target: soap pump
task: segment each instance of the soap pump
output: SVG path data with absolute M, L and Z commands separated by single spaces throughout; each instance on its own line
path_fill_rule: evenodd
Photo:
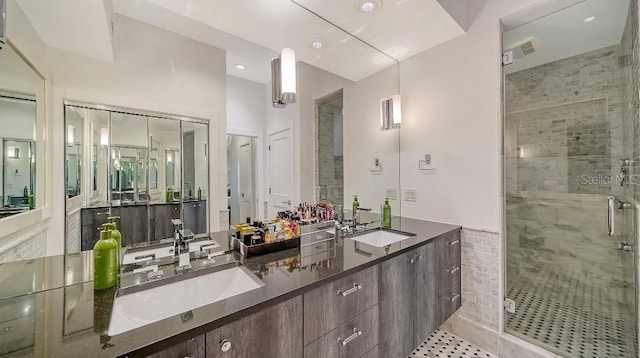
M 118 276 L 117 243 L 111 236 L 111 231 L 104 230 L 100 232 L 100 240 L 95 244 L 93 249 L 94 263 L 94 290 L 101 290 L 111 288 L 117 284 Z
M 382 212 L 383 218 L 383 228 L 390 229 L 391 227 L 391 208 L 389 204 L 388 198 L 385 198 L 385 202 L 384 203 Z
M 108 223 L 112 224 L 113 225 L 109 227 L 112 232 L 111 237 L 117 242 L 118 246 L 118 260 L 119 265 L 122 258 L 122 244 L 121 233 L 117 228 L 117 221 L 121 218 L 118 216 L 112 216 L 108 217 Z
M 360 205 L 358 200 L 357 195 L 354 195 L 354 200 L 352 204 L 352 217 L 354 221 L 354 225 L 355 224 L 357 213 L 357 211 Z

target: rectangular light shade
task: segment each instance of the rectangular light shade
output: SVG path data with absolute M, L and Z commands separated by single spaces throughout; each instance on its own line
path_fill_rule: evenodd
M 67 130 L 67 141 L 68 145 L 73 145 L 75 142 L 75 127 L 71 125 L 68 125 Z
M 402 119 L 401 106 L 401 99 L 400 95 L 394 95 L 393 97 L 387 98 L 381 100 L 380 115 L 380 122 L 382 130 L 386 130 L 394 128 L 400 128 L 401 123 Z
M 281 75 L 281 81 L 282 101 L 286 103 L 295 103 L 296 87 L 296 66 L 295 51 L 290 48 L 283 48 L 280 55 Z
M 101 128 L 100 142 L 102 146 L 108 146 L 109 144 L 109 133 L 108 128 Z

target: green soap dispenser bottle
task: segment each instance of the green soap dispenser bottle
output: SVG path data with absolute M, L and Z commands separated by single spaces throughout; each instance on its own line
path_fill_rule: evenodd
M 33 191 L 31 191 L 29 195 L 28 200 L 29 210 L 33 210 L 35 205 Z
M 114 239 L 111 238 L 111 231 L 104 230 L 100 232 L 100 240 L 95 245 L 93 249 L 94 261 L 94 290 L 101 290 L 113 287 L 117 284 L 118 276 L 117 243 Z
M 358 209 L 360 204 L 359 203 L 357 196 L 358 195 L 354 195 L 354 200 L 352 204 L 352 219 L 355 221 L 357 213 L 357 209 Z
M 389 204 L 388 198 L 385 198 L 385 204 L 384 202 L 382 213 L 383 211 L 383 228 L 390 229 L 391 227 L 391 208 Z
M 200 186 L 197 191 L 197 197 L 198 201 L 201 201 L 202 199 L 202 191 Z
M 168 187 L 166 191 L 166 202 L 168 203 L 173 201 L 174 199 L 174 194 L 173 189 L 172 187 Z

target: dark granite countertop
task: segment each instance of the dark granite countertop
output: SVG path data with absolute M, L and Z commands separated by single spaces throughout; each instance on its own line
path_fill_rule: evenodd
M 347 238 L 337 240 L 330 250 L 310 256 L 302 256 L 299 248 L 251 258 L 244 258 L 236 251 L 216 258 L 216 262 L 240 261 L 266 284 L 257 289 L 192 310 L 188 320 L 178 315 L 111 337 L 106 335 L 116 289 L 94 292 L 91 278 L 91 255 L 86 253 L 66 255 L 66 260 L 59 260 L 62 256 L 0 266 L 0 297 L 6 297 L 0 300 L 0 355 L 7 354 L 12 357 L 73 357 L 77 356 L 112 357 L 132 352 L 143 355 L 154 351 L 143 347 L 162 341 L 166 345 L 176 344 L 278 303 L 407 251 L 445 233 L 459 229 L 459 226 L 405 218 L 395 218 L 393 228 L 417 235 L 389 246 L 387 250 L 359 243 Z M 38 267 L 30 272 L 40 272 L 39 283 L 33 278 L 33 287 L 25 283 L 21 290 L 15 288 L 7 295 L 7 272 L 29 266 Z M 228 243 L 226 231 L 210 235 L 225 248 Z M 46 271 L 59 269 L 64 276 Z M 15 295 L 33 288 L 29 295 Z M 38 276 L 28 274 L 27 279 Z

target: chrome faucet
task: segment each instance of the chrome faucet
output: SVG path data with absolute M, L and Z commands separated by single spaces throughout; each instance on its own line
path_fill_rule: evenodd
M 183 222 L 179 219 L 173 219 L 171 222 L 174 228 L 174 261 L 178 260 L 178 265 L 175 271 L 181 271 L 190 268 L 190 259 L 189 242 L 194 239 L 194 235 L 192 231 L 188 229 L 183 229 Z

